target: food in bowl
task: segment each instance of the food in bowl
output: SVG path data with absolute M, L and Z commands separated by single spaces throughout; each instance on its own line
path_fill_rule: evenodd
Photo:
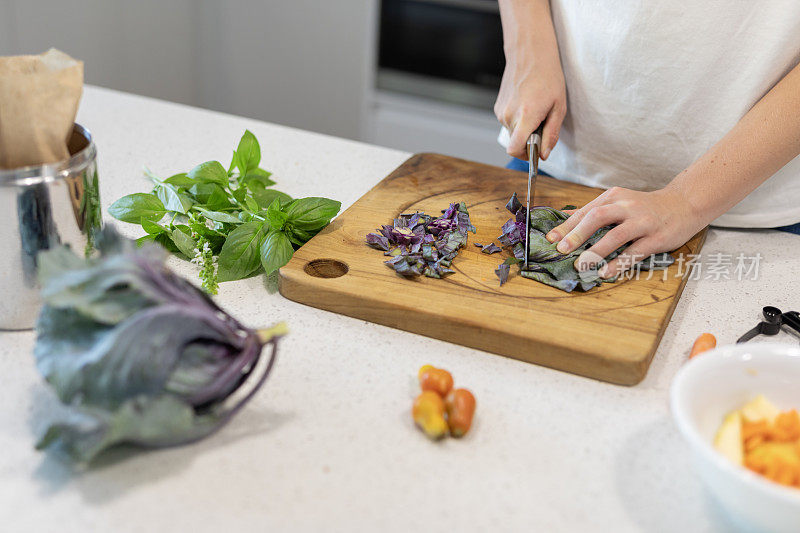
M 742 407 L 726 415 L 715 437 L 714 446 L 719 452 L 733 462 L 743 466 L 779 484 L 800 489 L 800 416 L 795 409 L 782 412 L 763 395 L 758 395 Z

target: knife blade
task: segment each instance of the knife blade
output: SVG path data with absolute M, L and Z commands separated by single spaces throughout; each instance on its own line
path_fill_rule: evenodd
M 530 243 L 530 210 L 531 198 L 535 196 L 536 179 L 538 175 L 538 167 L 543 129 L 541 122 L 537 129 L 530 135 L 527 145 L 529 167 L 526 206 L 526 217 L 525 240 L 523 270 L 528 270 L 529 253 Z

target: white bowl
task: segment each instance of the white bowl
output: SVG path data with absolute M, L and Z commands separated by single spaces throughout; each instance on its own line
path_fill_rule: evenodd
M 713 439 L 726 414 L 741 407 L 758 394 L 763 394 L 781 410 L 800 409 L 800 349 L 795 345 L 767 343 L 746 343 L 721 347 L 702 354 L 685 364 L 675 376 L 670 390 L 671 409 L 677 426 L 690 446 L 695 464 L 701 478 L 725 510 L 744 528 L 762 531 L 800 532 L 800 490 L 782 486 L 731 462 L 713 448 Z

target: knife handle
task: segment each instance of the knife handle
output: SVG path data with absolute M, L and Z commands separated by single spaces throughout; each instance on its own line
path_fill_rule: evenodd
M 531 157 L 531 144 L 535 145 L 537 149 L 536 154 L 537 158 L 541 151 L 541 144 L 543 132 L 543 122 L 539 124 L 536 130 L 532 133 L 527 142 L 528 154 L 529 160 Z

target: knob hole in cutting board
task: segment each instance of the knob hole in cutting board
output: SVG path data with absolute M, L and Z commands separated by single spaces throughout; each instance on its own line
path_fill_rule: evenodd
M 321 278 L 336 278 L 345 275 L 349 270 L 348 265 L 340 261 L 332 259 L 317 259 L 311 261 L 305 265 L 304 270 L 310 276 Z

